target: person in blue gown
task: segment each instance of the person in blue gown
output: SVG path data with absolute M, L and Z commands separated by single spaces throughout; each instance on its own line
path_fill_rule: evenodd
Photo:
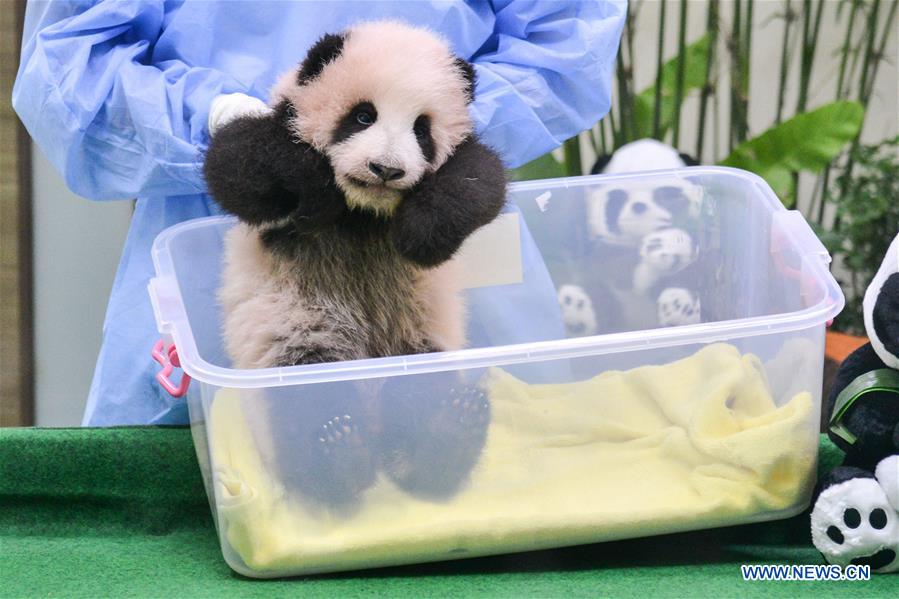
M 185 403 L 171 397 L 155 383 L 150 350 L 158 336 L 146 286 L 154 271 L 149 250 L 157 233 L 173 224 L 222 212 L 207 193 L 202 176 L 202 158 L 209 141 L 208 120 L 214 98 L 237 92 L 263 100 L 279 74 L 295 66 L 309 48 L 323 33 L 338 32 L 362 20 L 393 18 L 431 28 L 447 38 L 456 53 L 473 61 L 477 76 L 476 100 L 470 110 L 483 142 L 497 150 L 508 167 L 516 167 L 559 146 L 566 139 L 592 125 L 609 110 L 611 78 L 626 10 L 625 0 L 578 2 L 503 0 L 464 2 L 333 2 L 142 0 L 28 2 L 20 66 L 13 92 L 13 106 L 33 138 L 75 193 L 93 200 L 137 199 L 135 210 L 108 305 L 100 351 L 83 423 L 90 426 L 187 423 Z M 534 318 L 556 299 L 550 282 L 542 289 L 518 289 L 511 285 L 493 295 L 485 308 L 508 322 L 506 341 L 564 337 L 559 320 Z M 524 268 L 541 266 L 531 238 L 522 235 Z

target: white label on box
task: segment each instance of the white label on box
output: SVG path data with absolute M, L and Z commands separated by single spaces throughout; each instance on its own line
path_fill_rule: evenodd
M 519 213 L 503 213 L 490 223 L 478 230 L 468 238 L 459 251 L 458 258 L 461 264 L 461 283 L 463 288 L 472 288 L 522 283 L 523 277 L 519 217 Z

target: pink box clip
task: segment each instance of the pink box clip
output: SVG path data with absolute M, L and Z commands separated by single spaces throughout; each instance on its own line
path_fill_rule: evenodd
M 175 367 L 180 367 L 180 361 L 177 353 L 177 349 L 174 344 L 169 347 L 167 353 L 164 353 L 165 347 L 164 341 L 161 338 L 154 346 L 151 353 L 153 358 L 164 368 L 156 374 L 156 379 L 161 386 L 172 396 L 178 398 L 183 397 L 188 390 L 191 378 L 187 373 L 182 372 L 180 383 L 176 386 L 169 377 Z

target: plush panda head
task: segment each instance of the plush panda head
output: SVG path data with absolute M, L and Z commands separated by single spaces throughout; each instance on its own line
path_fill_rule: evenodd
M 626 187 L 611 185 L 602 187 L 593 192 L 588 199 L 588 226 L 593 237 L 614 245 L 636 247 L 647 234 L 676 225 L 685 216 L 695 216 L 698 212 L 702 194 L 700 188 L 681 178 L 673 178 L 664 184 L 641 185 L 638 180 L 631 180 Z M 612 154 L 599 157 L 591 172 L 595 174 L 616 174 L 680 168 L 699 164 L 694 159 L 655 139 L 643 139 L 624 145 Z
M 381 22 L 360 24 L 339 35 L 326 35 L 316 43 L 298 69 L 283 76 L 272 91 L 273 105 L 289 103 L 292 115 L 289 125 L 298 139 L 309 144 L 328 158 L 333 169 L 336 183 L 343 192 L 350 207 L 389 214 L 398 205 L 403 191 L 415 185 L 426 174 L 439 168 L 474 128 L 467 108 L 473 98 L 474 70 L 469 63 L 453 54 L 445 41 L 431 31 L 396 22 Z
M 686 180 L 674 177 L 660 186 L 657 181 L 651 184 L 642 183 L 636 179 L 630 180 L 626 186 L 609 185 L 600 187 L 590 193 L 587 203 L 589 231 L 592 237 L 614 245 L 637 247 L 648 234 L 677 225 L 682 220 L 695 217 L 699 211 L 702 193 L 700 188 Z

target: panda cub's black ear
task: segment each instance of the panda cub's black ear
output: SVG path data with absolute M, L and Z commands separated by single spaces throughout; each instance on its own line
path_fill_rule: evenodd
M 467 84 L 465 90 L 464 89 L 469 104 L 474 100 L 474 98 L 476 79 L 476 72 L 473 65 L 466 60 L 459 57 L 456 57 L 454 62 L 456 66 L 463 75 Z
M 591 174 L 602 174 L 605 169 L 609 163 L 612 159 L 613 155 L 611 154 L 603 154 L 598 157 L 591 170 Z
M 700 164 L 696 159 L 688 154 L 684 153 L 678 153 L 679 156 L 685 166 L 699 166 Z
M 303 85 L 318 76 L 326 65 L 337 58 L 341 54 L 346 38 L 346 33 L 339 34 L 327 34 L 323 36 L 314 44 L 301 64 L 297 78 L 297 85 Z

